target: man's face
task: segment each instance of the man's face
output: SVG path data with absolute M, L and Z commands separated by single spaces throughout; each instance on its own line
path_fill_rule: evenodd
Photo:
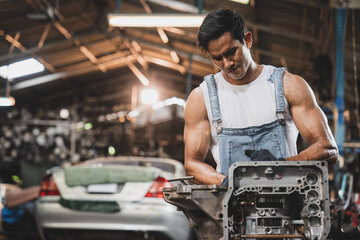
M 235 39 L 230 32 L 227 32 L 217 39 L 209 41 L 208 48 L 208 53 L 214 64 L 227 75 L 224 77 L 228 80 L 241 80 L 245 75 L 248 69 L 250 63 L 252 59 L 250 54 L 251 40 L 251 33 L 247 32 L 245 35 L 245 43 L 241 43 L 239 40 Z

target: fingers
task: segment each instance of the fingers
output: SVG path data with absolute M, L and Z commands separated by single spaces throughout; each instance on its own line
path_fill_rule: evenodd
M 252 150 L 248 149 L 246 150 L 245 151 L 245 155 L 251 158 L 251 154 L 256 150 Z

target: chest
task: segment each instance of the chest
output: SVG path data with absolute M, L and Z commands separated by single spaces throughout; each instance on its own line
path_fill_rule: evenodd
M 260 82 L 260 83 L 243 87 L 238 87 L 230 88 L 221 84 L 218 84 L 218 94 L 221 116 L 224 126 L 224 127 L 235 128 L 243 128 L 253 126 L 259 126 L 273 121 L 277 119 L 276 114 L 276 107 L 274 87 L 272 83 Z

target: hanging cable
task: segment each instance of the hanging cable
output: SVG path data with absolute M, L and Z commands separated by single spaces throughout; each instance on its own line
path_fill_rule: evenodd
M 119 13 L 120 11 L 121 4 L 121 0 L 116 0 L 116 3 L 115 12 Z
M 352 9 L 352 37 L 353 55 L 353 63 L 354 79 L 354 83 L 355 101 L 355 111 L 357 131 L 357 138 L 359 138 L 359 126 L 360 122 L 359 118 L 359 105 L 358 86 L 357 67 L 356 45 L 355 32 L 355 16 L 354 9 Z
M 201 14 L 203 10 L 203 0 L 198 0 L 198 13 Z

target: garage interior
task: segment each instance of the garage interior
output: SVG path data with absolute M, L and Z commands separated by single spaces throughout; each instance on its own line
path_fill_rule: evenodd
M 335 190 L 341 182 L 333 176 L 336 171 L 352 175 L 352 192 L 358 194 L 360 190 L 359 167 L 360 137 L 359 97 L 360 79 L 360 2 L 356 0 L 251 0 L 246 3 L 228 0 L 20 0 L 0 0 L 0 67 L 31 58 L 35 59 L 45 67 L 43 71 L 20 77 L 10 77 L 7 70 L 0 72 L 0 97 L 13 100 L 13 106 L 0 106 L 0 182 L 21 184 L 24 188 L 39 185 L 46 169 L 66 163 L 76 163 L 97 157 L 134 155 L 141 156 L 168 157 L 183 162 L 184 156 L 183 132 L 184 124 L 184 106 L 189 93 L 202 82 L 204 76 L 218 71 L 206 54 L 200 51 L 196 46 L 197 27 L 134 27 L 110 26 L 108 22 L 109 14 L 119 15 L 123 14 L 144 15 L 164 14 L 177 15 L 186 14 L 201 15 L 218 8 L 234 9 L 242 15 L 254 39 L 252 54 L 255 61 L 262 64 L 286 67 L 289 72 L 302 76 L 312 88 L 320 106 L 326 115 L 340 150 L 339 164 L 332 169 L 332 198 L 336 198 Z M 158 101 L 149 105 L 141 101 L 142 91 L 149 88 L 158 90 Z M 299 137 L 299 151 L 306 146 L 306 142 Z M 205 161 L 214 164 L 210 153 Z

